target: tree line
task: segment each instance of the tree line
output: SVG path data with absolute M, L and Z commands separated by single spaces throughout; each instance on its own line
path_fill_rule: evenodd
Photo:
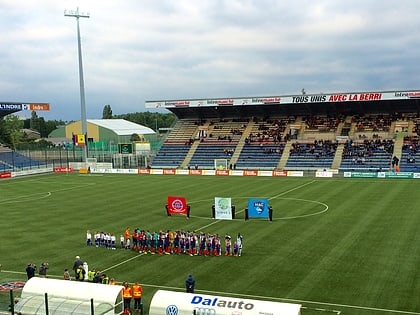
M 39 117 L 36 111 L 31 111 L 31 117 L 27 119 L 22 119 L 15 115 L 11 114 L 4 117 L 0 118 L 0 143 L 8 146 L 12 149 L 16 149 L 19 144 L 24 144 L 33 143 L 36 138 L 30 136 L 25 130 L 37 131 L 47 146 L 49 141 L 45 138 L 54 130 L 73 121 L 68 122 L 61 120 L 45 120 L 44 117 Z M 172 126 L 176 119 L 175 115 L 171 113 L 140 112 L 116 115 L 112 115 L 112 107 L 108 104 L 103 107 L 102 119 L 124 119 L 150 128 L 156 131 L 159 128 L 167 128 Z

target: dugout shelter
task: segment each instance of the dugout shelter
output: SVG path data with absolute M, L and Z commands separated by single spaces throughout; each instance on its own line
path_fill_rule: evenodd
M 21 297 L 15 306 L 15 312 L 27 315 L 43 315 L 47 314 L 46 310 L 48 309 L 48 314 L 52 315 L 67 314 L 98 314 L 109 315 L 122 314 L 123 309 L 122 302 L 122 295 L 121 293 L 123 286 L 117 285 L 108 285 L 95 283 L 74 281 L 51 279 L 47 278 L 33 277 L 27 281 L 22 291 Z

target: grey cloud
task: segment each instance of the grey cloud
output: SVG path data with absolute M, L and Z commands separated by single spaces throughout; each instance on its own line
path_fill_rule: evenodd
M 299 93 L 303 87 L 312 92 L 419 88 L 419 42 L 417 38 L 420 21 L 417 17 L 419 5 L 417 0 L 398 2 L 386 0 L 361 1 L 311 0 L 280 1 L 272 0 L 209 0 L 198 1 L 188 0 L 136 1 L 91 0 L 79 1 L 81 10 L 90 10 L 90 19 L 80 19 L 88 118 L 100 118 L 104 104 L 111 104 L 114 113 L 143 111 L 145 100 L 206 97 L 219 97 Z M 22 0 L 3 0 L 0 4 L 0 59 L 0 95 L 3 100 L 51 102 L 51 113 L 39 113 L 46 117 L 68 120 L 79 119 L 79 90 L 77 57 L 76 20 L 63 16 L 64 9 L 75 9 L 77 1 L 56 1 L 30 2 Z

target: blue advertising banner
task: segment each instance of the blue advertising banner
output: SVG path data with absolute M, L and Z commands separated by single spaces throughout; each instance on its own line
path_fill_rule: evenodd
M 0 110 L 15 110 L 19 111 L 22 110 L 22 104 L 12 103 L 0 103 Z
M 268 206 L 268 199 L 249 199 L 248 202 L 248 214 L 249 218 L 267 218 L 269 217 Z

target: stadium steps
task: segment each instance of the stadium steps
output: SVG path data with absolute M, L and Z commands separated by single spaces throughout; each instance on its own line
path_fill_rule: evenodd
M 192 158 L 198 147 L 200 142 L 198 141 L 194 141 L 189 150 L 185 158 L 181 164 L 180 167 L 182 168 L 186 168 L 189 164 Z
M 245 140 L 250 134 L 253 129 L 255 122 L 251 120 L 247 125 L 235 149 L 234 153 L 231 158 L 229 164 L 231 165 L 235 165 L 237 162 L 240 155 L 245 144 Z
M 331 168 L 334 169 L 339 169 L 340 166 L 342 161 L 342 157 L 344 149 L 344 144 L 339 144 L 337 147 L 333 162 L 332 163 Z
M 396 140 L 395 138 L 394 145 L 393 156 L 395 156 L 400 160 L 401 160 L 402 154 L 402 150 L 404 142 L 404 138 L 405 134 L 403 133 L 397 133 L 396 136 Z
M 288 159 L 289 159 L 291 147 L 292 145 L 292 141 L 288 141 L 285 146 L 283 152 L 283 153 L 277 166 L 277 169 L 284 169 L 284 168 L 286 165 Z
M 185 158 L 181 164 L 180 166 L 181 168 L 185 168 L 189 165 L 192 158 L 198 147 L 200 143 L 199 139 L 198 141 L 194 141 L 190 147 L 190 148 Z M 204 127 L 207 127 L 208 129 L 209 123 L 209 122 L 204 123 Z M 197 134 L 199 131 L 199 127 L 197 127 L 196 130 L 195 134 Z

